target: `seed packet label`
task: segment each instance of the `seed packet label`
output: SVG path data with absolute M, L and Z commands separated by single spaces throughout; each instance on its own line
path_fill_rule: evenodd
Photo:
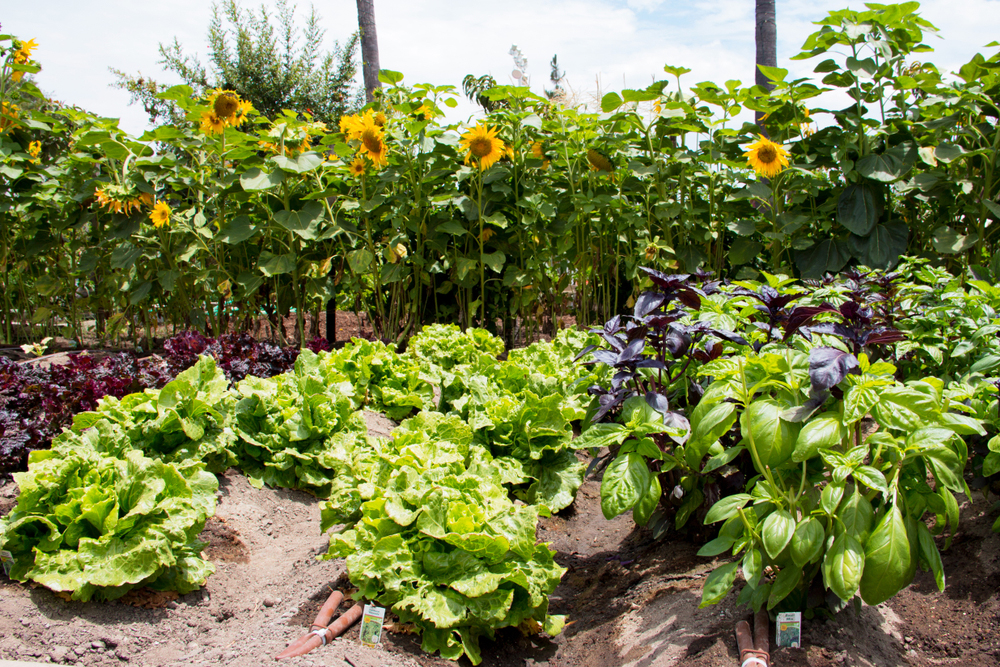
M 776 627 L 776 646 L 798 648 L 801 646 L 801 612 L 787 612 L 777 614 Z
M 10 569 L 13 565 L 14 561 L 11 551 L 2 550 L 4 551 L 0 551 L 0 566 L 1 564 L 5 575 L 9 576 Z
M 385 614 L 385 609 L 372 605 L 366 604 L 363 611 L 360 634 L 360 641 L 364 646 L 373 647 L 377 646 L 380 642 Z

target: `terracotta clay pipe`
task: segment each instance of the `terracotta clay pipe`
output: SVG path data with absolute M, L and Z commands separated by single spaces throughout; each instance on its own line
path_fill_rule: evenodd
M 741 667 L 770 667 L 768 648 L 768 619 L 766 611 L 761 610 L 755 618 L 755 629 L 754 636 L 751 636 L 750 624 L 744 620 L 738 622 L 735 629 L 738 647 L 740 654 Z M 760 643 L 756 644 L 759 639 Z
M 311 631 L 291 644 L 274 659 L 278 660 L 303 655 L 322 645 L 328 643 L 344 632 L 360 619 L 363 609 L 363 604 L 357 603 L 331 624 L 330 620 L 343 599 L 343 595 L 338 591 L 334 591 L 320 610 L 312 627 Z
M 754 619 L 754 647 L 756 651 L 768 654 L 767 658 L 769 662 L 769 617 L 767 612 L 762 608 L 756 612 Z

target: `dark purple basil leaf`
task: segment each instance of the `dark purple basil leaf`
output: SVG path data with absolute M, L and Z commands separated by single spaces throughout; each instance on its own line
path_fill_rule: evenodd
M 819 306 L 801 306 L 796 308 L 791 311 L 785 324 L 785 333 L 783 340 L 787 341 L 790 337 L 796 333 L 800 327 L 810 323 L 815 316 L 821 313 L 835 313 L 840 314 L 840 311 L 828 303 L 824 303 Z
M 625 383 L 635 377 L 634 371 L 630 370 L 622 370 L 615 373 L 611 380 L 612 391 L 616 392 L 620 391 Z
M 605 332 L 601 332 L 602 338 L 615 350 L 619 352 L 623 350 L 625 346 L 625 342 L 619 339 L 619 337 L 615 335 L 609 334 Z
M 632 339 L 622 352 L 618 356 L 617 363 L 633 362 L 638 357 L 640 357 L 645 346 L 645 338 L 635 338 L 633 341 Z
M 657 270 L 644 267 L 638 267 L 649 275 L 653 283 L 660 287 L 671 291 L 683 286 L 690 276 L 689 274 L 666 274 Z
M 573 358 L 574 362 L 578 361 L 591 351 L 597 349 L 597 345 L 588 345 Z
M 748 346 L 749 344 L 743 337 L 733 332 L 722 329 L 709 329 L 707 332 L 716 337 L 738 345 Z
M 811 332 L 814 333 L 834 335 L 846 341 L 856 342 L 857 339 L 854 331 L 846 326 L 840 323 L 825 322 L 812 325 L 810 328 Z
M 644 359 L 635 364 L 635 368 L 647 368 L 661 370 L 667 370 L 668 367 L 661 361 L 656 359 Z
M 809 373 L 813 392 L 817 393 L 834 387 L 841 382 L 848 373 L 857 374 L 859 370 L 859 361 L 853 354 L 831 347 L 818 347 L 811 350 L 809 358 Z
M 701 305 L 701 299 L 696 291 L 690 288 L 686 288 L 677 290 L 677 298 L 685 305 L 694 310 L 700 309 Z
M 722 281 L 712 281 L 710 282 L 705 282 L 701 288 L 702 292 L 706 295 L 716 294 L 720 292 L 721 290 L 720 286 L 723 284 Z
M 640 319 L 654 311 L 662 305 L 666 298 L 665 294 L 658 292 L 643 292 L 636 301 L 634 308 L 634 317 Z
M 594 360 L 600 363 L 603 363 L 609 366 L 616 366 L 619 360 L 619 355 L 612 351 L 599 349 L 593 351 L 593 356 Z
M 646 403 L 664 417 L 669 410 L 669 402 L 666 396 L 658 392 L 648 391 L 645 396 Z
M 606 334 L 613 334 L 620 330 L 621 326 L 621 319 L 619 315 L 615 315 L 609 320 L 605 323 L 603 329 Z
M 690 346 L 691 342 L 691 336 L 682 328 L 675 324 L 671 324 L 668 330 L 664 335 L 664 344 L 667 351 L 675 358 L 682 356 Z
M 590 421 L 595 423 L 599 421 L 609 412 L 619 406 L 624 399 L 624 394 L 617 393 L 605 394 L 598 397 L 598 401 L 599 407 Z
M 861 345 L 873 345 L 895 343 L 905 340 L 905 335 L 900 331 L 890 328 L 880 328 L 862 337 Z

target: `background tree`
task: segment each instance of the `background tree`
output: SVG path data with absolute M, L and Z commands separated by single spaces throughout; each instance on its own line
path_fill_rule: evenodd
M 774 0 L 756 0 L 755 11 L 755 38 L 756 50 L 755 83 L 768 90 L 774 89 L 768 79 L 761 71 L 759 65 L 777 67 L 776 50 L 776 12 Z M 755 121 L 765 136 L 768 136 L 764 125 L 761 111 L 756 111 L 755 116 Z
M 316 120 L 333 124 L 360 105 L 360 91 L 352 84 L 356 71 L 355 59 L 359 38 L 355 32 L 343 47 L 335 40 L 330 51 L 321 50 L 325 34 L 315 9 L 311 10 L 301 31 L 295 24 L 294 9 L 284 0 L 277 0 L 276 23 L 263 5 L 257 14 L 243 9 L 237 0 L 225 0 L 212 5 L 212 18 L 209 28 L 210 65 L 206 69 L 196 57 L 187 55 L 177 40 L 169 45 L 160 44 L 161 65 L 199 93 L 218 88 L 232 90 L 251 102 L 257 111 L 271 119 L 285 109 L 311 113 Z M 152 123 L 173 122 L 183 119 L 183 114 L 172 102 L 158 99 L 156 95 L 170 87 L 139 74 L 134 76 L 112 68 L 119 81 L 112 85 L 130 92 L 132 103 L 142 103 Z
M 376 27 L 373 0 L 357 0 L 358 18 L 361 41 L 364 87 L 367 101 L 372 101 L 374 90 L 381 87 L 378 77 L 380 68 Z

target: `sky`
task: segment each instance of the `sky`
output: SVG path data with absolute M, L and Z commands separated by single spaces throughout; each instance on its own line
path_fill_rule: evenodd
M 754 0 L 461 0 L 374 0 L 381 65 L 405 74 L 404 83 L 460 86 L 465 74 L 491 74 L 501 83 L 514 83 L 510 47 L 516 44 L 527 59 L 531 88 L 540 95 L 549 81 L 549 61 L 555 54 L 578 101 L 593 100 L 598 94 L 629 88 L 644 88 L 655 80 L 672 79 L 662 71 L 665 64 L 691 68 L 681 81 L 685 88 L 701 81 L 754 80 Z M 40 44 L 34 56 L 43 68 L 36 79 L 41 89 L 51 97 L 105 116 L 121 118 L 121 128 L 138 135 L 148 126 L 146 115 L 138 105 L 128 106 L 128 94 L 110 86 L 115 79 L 108 67 L 147 76 L 166 84 L 180 81 L 160 68 L 158 44 L 177 41 L 206 64 L 207 35 L 212 3 L 204 0 L 162 0 L 153 4 L 130 0 L 41 0 L 8 4 L 0 10 L 1 31 Z M 946 72 L 955 71 L 978 51 L 987 57 L 997 50 L 985 45 L 1000 38 L 1000 0 L 930 0 L 921 4 L 920 15 L 940 29 L 924 38 L 936 51 L 922 56 Z M 810 76 L 816 61 L 789 61 L 828 11 L 846 8 L 863 9 L 863 3 L 845 0 L 814 0 L 808 3 L 777 0 L 778 66 L 789 69 L 793 77 Z M 358 26 L 355 0 L 322 0 L 314 4 L 329 42 L 346 40 Z M 449 116 L 450 121 L 466 120 L 479 109 L 464 100 Z M 241 0 L 245 8 L 274 7 L 273 0 Z M 310 5 L 300 1 L 296 15 L 303 19 Z

